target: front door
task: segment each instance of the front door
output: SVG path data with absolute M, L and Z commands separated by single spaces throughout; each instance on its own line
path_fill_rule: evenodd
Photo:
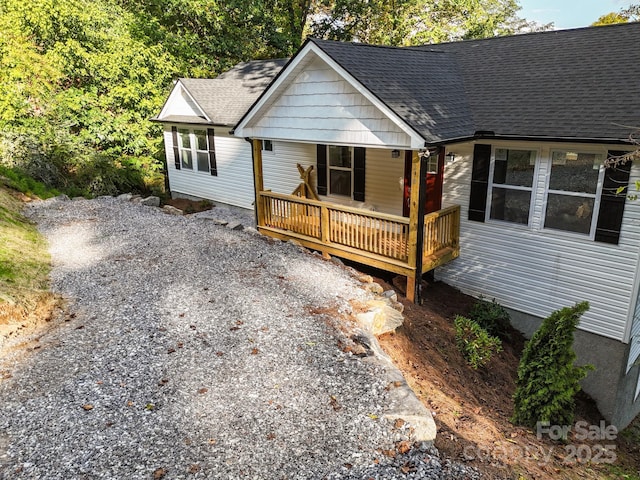
M 442 200 L 445 152 L 444 148 L 440 148 L 438 154 L 432 155 L 427 159 L 427 172 L 425 180 L 426 191 L 425 210 L 425 214 L 440 210 L 442 207 Z M 411 173 L 412 151 L 405 151 L 404 187 L 403 210 L 403 215 L 408 218 L 409 214 L 411 184 Z

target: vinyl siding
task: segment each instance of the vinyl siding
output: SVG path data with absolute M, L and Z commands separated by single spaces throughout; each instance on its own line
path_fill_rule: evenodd
M 350 84 L 317 57 L 300 73 L 256 122 L 243 130 L 243 135 L 253 137 L 333 144 L 388 146 L 395 148 L 408 148 L 411 143 L 410 137 Z
M 315 185 L 316 146 L 312 144 L 273 141 L 273 152 L 262 151 L 264 188 L 277 193 L 290 194 L 300 185 L 301 179 L 297 167 L 298 163 L 306 169 L 311 165 L 315 166 L 312 177 Z
M 627 373 L 640 355 L 640 297 L 636 301 L 633 323 L 630 336 L 630 350 L 627 367 Z
M 165 109 L 168 112 L 172 115 L 189 116 L 201 116 L 203 111 L 195 104 L 184 90 L 182 86 L 178 84 L 171 94 Z
M 627 202 L 619 246 L 592 241 L 580 235 L 542 230 L 544 189 L 547 175 L 542 164 L 538 162 L 538 183 L 533 191 L 536 198 L 530 226 L 520 226 L 503 222 L 475 222 L 467 220 L 473 144 L 450 146 L 456 154 L 456 161 L 445 166 L 443 205 L 461 204 L 461 257 L 437 270 L 438 278 L 470 294 L 496 298 L 501 304 L 519 311 L 543 318 L 555 310 L 586 299 L 592 306 L 583 317 L 579 329 L 624 341 L 633 290 L 640 238 L 640 202 Z M 548 158 L 550 145 L 525 145 L 529 148 L 538 148 L 541 158 Z M 631 185 L 639 176 L 640 170 L 637 165 L 632 169 Z
M 215 144 L 218 176 L 213 176 L 208 173 L 182 169 L 176 171 L 172 146 L 171 126 L 165 126 L 164 137 L 170 189 L 174 192 L 185 194 L 241 207 L 252 209 L 254 200 L 253 169 L 251 147 L 250 143 L 241 138 L 229 136 L 225 127 L 215 128 Z M 193 128 L 203 128 L 201 125 Z

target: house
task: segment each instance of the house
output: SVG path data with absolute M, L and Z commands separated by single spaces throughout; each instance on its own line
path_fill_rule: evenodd
M 617 190 L 640 179 L 640 165 L 628 163 L 612 169 L 604 166 L 605 159 L 633 150 L 629 135 L 640 122 L 640 23 L 549 32 L 408 48 L 397 48 L 309 39 L 275 77 L 235 125 L 235 137 L 252 139 L 254 182 L 258 228 L 262 233 L 280 238 L 291 238 L 329 254 L 351 258 L 408 276 L 407 296 L 419 298 L 421 273 L 434 269 L 435 277 L 472 295 L 493 298 L 511 310 L 513 325 L 530 335 L 553 310 L 587 299 L 592 306 L 581 322 L 574 342 L 579 362 L 596 365 L 582 386 L 597 402 L 602 415 L 622 429 L 640 412 L 640 274 L 640 201 L 632 201 Z M 289 195 L 300 181 L 296 166 L 314 167 L 312 181 L 320 200 Z
M 242 63 L 214 79 L 198 79 L 182 78 L 177 80 L 159 115 L 152 120 L 163 124 L 166 150 L 168 179 L 171 191 L 176 196 L 203 198 L 248 209 L 253 208 L 254 194 L 251 183 L 252 175 L 251 144 L 241 138 L 233 136 L 228 133 L 287 61 L 281 59 Z

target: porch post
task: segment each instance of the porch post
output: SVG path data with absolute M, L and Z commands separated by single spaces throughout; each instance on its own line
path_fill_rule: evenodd
M 412 151 L 412 176 L 410 200 L 409 231 L 408 256 L 408 262 L 410 267 L 415 267 L 414 276 L 407 276 L 407 298 L 414 303 L 420 303 L 421 299 L 420 284 L 421 286 L 424 243 L 424 208 L 426 196 L 426 184 L 425 180 L 427 165 L 427 156 L 421 156 L 418 151 Z
M 256 221 L 257 227 L 264 226 L 264 219 L 263 202 L 261 201 L 260 194 L 264 189 L 262 154 L 262 141 L 259 139 L 252 139 L 252 146 L 253 170 L 254 175 L 255 197 L 255 203 Z

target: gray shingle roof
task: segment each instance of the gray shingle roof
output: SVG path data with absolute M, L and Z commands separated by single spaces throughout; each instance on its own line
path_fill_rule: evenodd
M 287 59 L 278 59 L 276 60 L 261 60 L 241 63 L 214 79 L 199 79 L 183 78 L 179 80 L 211 120 L 213 124 L 233 126 L 249 108 L 287 61 Z M 165 117 L 162 121 L 169 121 Z
M 312 41 L 377 97 L 430 143 L 467 136 L 473 129 L 471 114 L 464 93 L 461 75 L 453 55 L 438 51 L 425 51 L 412 49 L 374 46 L 364 44 L 327 41 L 313 39 Z
M 432 47 L 454 55 L 462 73 L 467 100 L 473 113 L 474 129 L 492 131 L 497 135 L 558 138 L 626 140 L 631 132 L 626 126 L 640 127 L 640 22 L 602 27 L 575 29 L 436 45 Z
M 631 132 L 628 126 L 640 126 L 640 22 L 604 27 L 575 29 L 451 43 L 412 48 L 390 48 L 351 43 L 311 40 L 423 136 L 428 143 L 472 137 L 477 131 L 494 132 L 496 136 L 571 139 L 626 140 Z

